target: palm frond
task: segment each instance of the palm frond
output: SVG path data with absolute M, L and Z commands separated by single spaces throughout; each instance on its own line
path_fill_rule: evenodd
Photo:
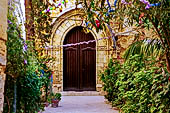
M 150 39 L 148 38 L 143 40 L 137 41 L 131 44 L 125 52 L 124 54 L 124 58 L 127 60 L 128 59 L 130 55 L 141 54 L 139 55 L 150 56 L 159 57 L 163 55 L 165 52 L 165 51 L 162 45 L 160 40 L 158 39 Z

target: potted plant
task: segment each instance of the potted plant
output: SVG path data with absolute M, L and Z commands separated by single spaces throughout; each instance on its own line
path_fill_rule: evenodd
M 59 102 L 61 99 L 61 93 L 55 93 L 57 94 L 52 93 L 51 98 L 52 107 L 58 107 Z
M 45 107 L 48 107 L 51 103 L 51 97 L 49 96 L 48 95 L 47 100 L 44 104 Z

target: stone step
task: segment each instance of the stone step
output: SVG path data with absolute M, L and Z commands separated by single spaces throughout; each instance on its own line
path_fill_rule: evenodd
M 79 92 L 75 91 L 64 91 L 60 93 L 63 95 L 61 96 L 97 96 L 101 95 L 101 93 L 96 91 L 83 91 Z

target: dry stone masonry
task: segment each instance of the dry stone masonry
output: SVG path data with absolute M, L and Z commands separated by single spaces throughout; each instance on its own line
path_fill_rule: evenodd
M 99 31 L 101 32 L 97 33 L 94 27 L 93 29 L 89 31 L 91 32 L 93 36 L 96 41 L 96 90 L 100 92 L 102 91 L 102 83 L 98 75 L 99 75 L 101 71 L 103 71 L 110 59 L 111 58 L 116 58 L 114 59 L 120 58 L 127 47 L 133 42 L 134 38 L 134 36 L 125 35 L 123 36 L 118 36 L 117 47 L 119 49 L 115 50 L 113 48 L 113 41 L 110 39 L 106 39 L 97 41 L 98 39 L 109 36 L 110 34 L 109 30 L 103 31 Z M 64 6 L 63 11 L 61 12 L 57 10 L 52 11 L 52 15 L 50 16 L 54 17 L 53 22 L 54 26 L 53 28 L 53 32 L 51 38 L 52 39 L 49 45 L 54 47 L 59 45 L 63 45 L 64 41 L 65 38 L 68 32 L 75 27 L 80 26 L 86 26 L 82 19 L 84 12 L 81 5 L 80 4 L 76 6 L 75 4 L 75 0 L 71 0 L 71 3 Z M 63 66 L 63 48 L 61 47 L 55 47 L 57 48 L 53 48 L 43 51 L 51 57 L 55 58 L 55 60 L 51 66 L 51 67 L 53 71 L 53 88 L 54 92 L 59 92 L 63 91 Z M 114 26 L 113 24 L 112 28 L 114 28 L 117 33 L 118 28 L 115 28 L 115 24 Z
M 2 113 L 3 109 L 4 96 L 4 92 L 5 76 L 6 78 L 4 71 L 5 71 L 6 63 L 6 45 L 5 45 L 7 38 L 6 30 L 7 28 L 7 0 L 1 0 L 0 5 L 0 113 Z
M 107 66 L 108 61 L 109 63 L 110 58 L 117 58 L 117 56 L 121 56 L 126 48 L 132 43 L 134 39 L 133 36 L 119 36 L 119 38 L 117 42 L 118 48 L 118 50 L 117 51 L 113 50 L 112 45 L 113 44 L 111 39 L 107 39 L 96 41 L 96 90 L 100 92 L 102 91 L 102 83 L 100 80 L 99 76 L 98 76 L 103 69 L 104 71 L 105 66 Z M 77 26 L 86 26 L 81 22 L 83 21 L 80 21 L 83 14 L 84 14 L 81 8 L 77 8 L 73 9 L 73 7 L 71 10 L 67 11 L 62 14 L 55 20 L 53 30 L 52 39 L 50 45 L 54 46 L 54 47 L 58 45 L 63 45 L 63 44 L 65 37 L 69 31 L 73 28 Z M 54 92 L 59 92 L 63 91 L 63 48 L 61 47 L 56 47 L 58 48 L 49 49 L 46 53 L 56 59 L 52 68 L 54 73 L 53 74 L 54 81 L 53 84 L 53 88 Z M 98 34 L 95 29 L 93 29 L 89 32 L 91 32 L 95 39 L 96 40 L 104 37 L 109 36 L 109 32 L 104 31 L 100 31 Z

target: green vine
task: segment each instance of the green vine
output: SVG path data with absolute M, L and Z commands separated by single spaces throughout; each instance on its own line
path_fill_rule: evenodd
M 34 40 L 35 44 L 38 44 L 39 47 L 38 48 L 46 46 L 47 45 L 45 44 L 50 42 L 50 38 L 52 31 L 52 26 L 53 28 L 52 22 L 52 18 L 50 16 L 51 13 L 50 12 L 44 13 L 41 12 L 49 7 L 49 5 L 44 3 L 40 0 L 32 0 L 31 4 L 29 4 L 31 5 L 26 7 L 30 7 L 30 9 L 29 13 L 30 17 L 27 20 L 27 25 L 32 31 L 30 35 L 28 35 L 28 39 Z M 29 25 L 30 23 L 31 25 L 31 26 Z M 28 32 L 30 32 L 29 30 Z
M 14 4 L 10 4 L 9 8 L 8 9 L 8 28 L 7 33 L 8 37 L 7 46 L 7 66 L 6 70 L 7 76 L 5 87 L 5 96 L 6 98 L 4 104 L 4 113 L 8 112 L 21 113 L 36 113 L 41 110 L 43 110 L 43 102 L 47 101 L 47 96 L 49 92 L 50 79 L 51 75 L 51 71 L 47 66 L 46 61 L 49 61 L 49 59 L 45 60 L 45 62 L 41 59 L 39 59 L 38 53 L 35 48 L 35 44 L 36 40 L 25 41 L 22 37 L 21 32 L 20 26 L 18 23 L 16 15 L 13 13 L 15 9 L 15 8 Z M 40 35 L 42 36 L 43 35 L 42 40 L 47 43 L 49 38 L 45 39 L 45 34 Z M 43 92 L 45 92 L 46 96 L 45 98 L 42 97 Z M 41 26 L 36 25 L 39 27 Z

